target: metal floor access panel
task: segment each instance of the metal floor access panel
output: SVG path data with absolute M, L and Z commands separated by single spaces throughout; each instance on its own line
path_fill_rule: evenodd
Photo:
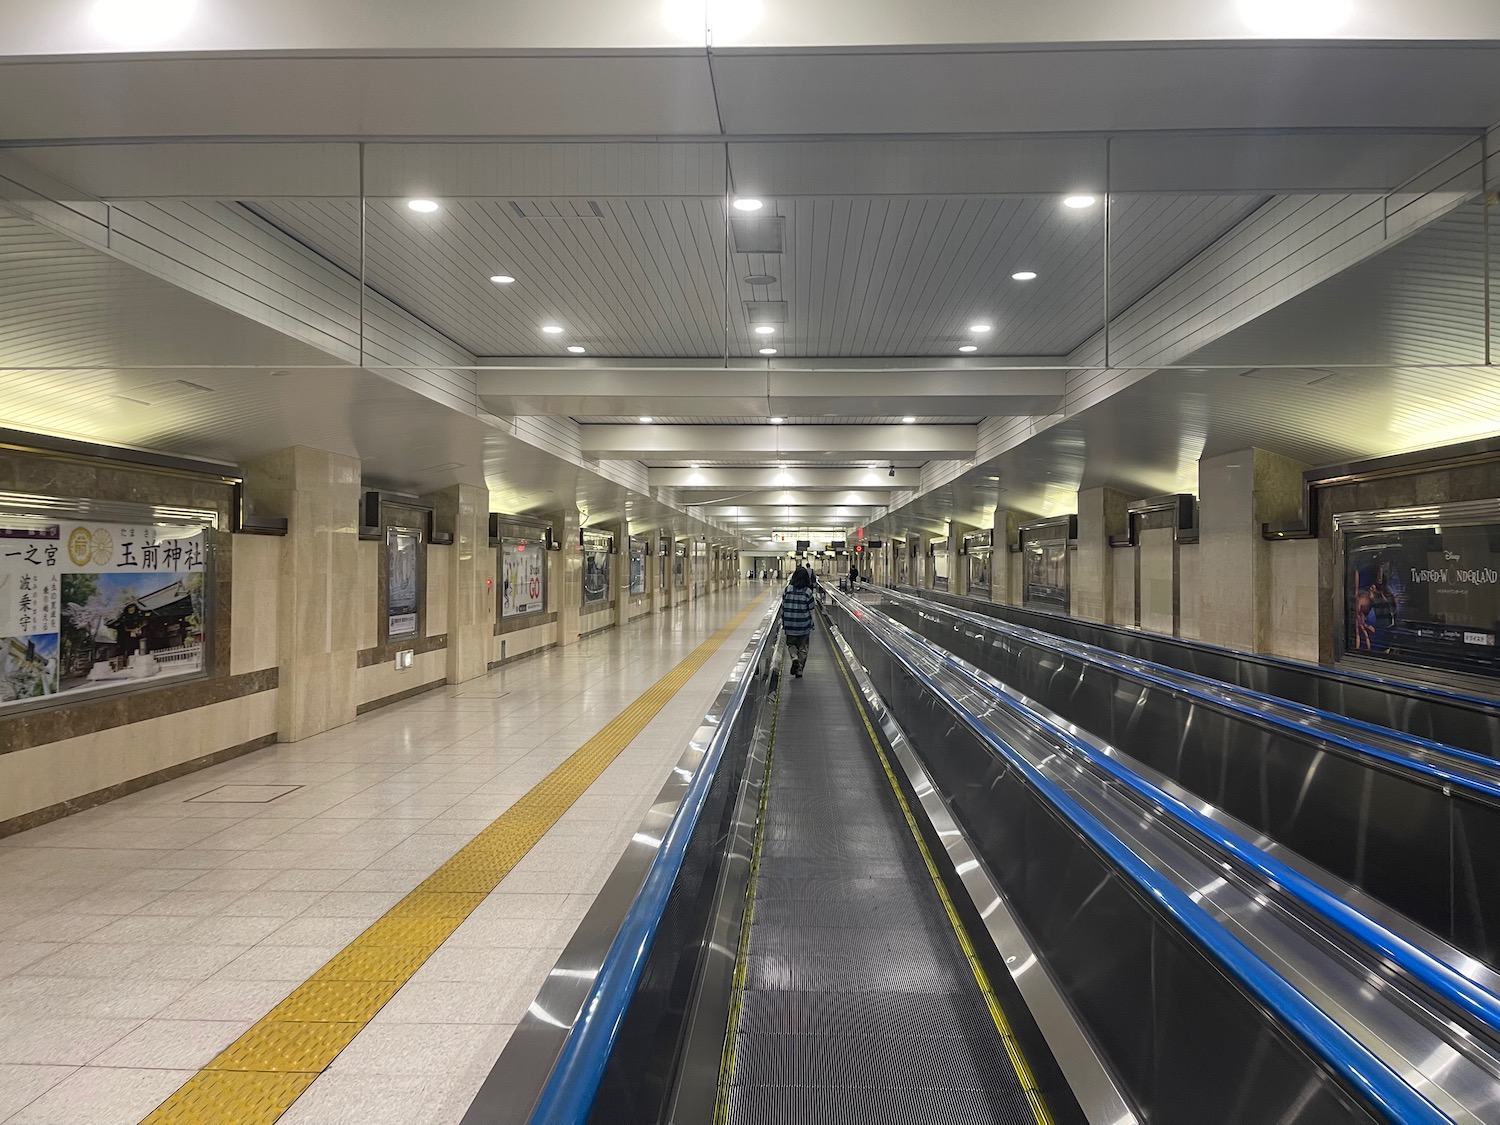
M 783 680 L 773 748 L 769 791 L 726 1118 L 731 1125 L 926 1123 L 1034 1125 L 1037 1120 L 836 662 L 822 625 L 813 638 L 805 677 Z

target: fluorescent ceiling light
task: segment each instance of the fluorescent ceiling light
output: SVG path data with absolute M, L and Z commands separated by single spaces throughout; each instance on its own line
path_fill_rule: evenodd
M 568 345 L 567 351 L 574 354 L 581 354 L 585 353 L 585 347 L 578 345 Z
M 770 424 L 777 425 L 783 424 L 785 420 L 784 417 L 777 416 L 769 418 Z
M 742 197 L 734 200 L 733 205 L 734 208 L 741 211 L 752 212 L 763 208 L 763 201 L 756 198 Z
M 97 29 L 114 40 L 138 44 L 157 42 L 172 36 L 184 29 L 192 19 L 196 6 L 195 0 L 98 0 L 93 9 L 93 21 Z
M 490 277 L 490 282 L 501 285 L 508 285 L 514 283 L 516 279 L 512 276 L 503 274 L 498 274 Z
M 1254 33 L 1273 38 L 1314 38 L 1327 35 L 1340 29 L 1348 20 L 1352 13 L 1352 0 L 1240 0 L 1238 7 L 1241 19 Z
M 970 325 L 968 330 L 972 333 L 979 334 L 989 333 L 992 329 L 992 325 L 985 322 L 978 322 Z
M 908 424 L 915 423 L 916 419 L 915 416 L 904 416 L 901 421 Z
M 972 353 L 978 350 L 977 346 L 972 344 L 967 344 L 959 347 L 957 351 L 964 353 Z
M 1019 281 L 1027 281 L 1035 279 L 1037 276 L 1036 271 L 1024 270 L 1012 274 L 1012 279 Z
M 767 324 L 754 326 L 754 331 L 756 334 L 765 335 L 773 334 L 775 331 L 775 326 Z
M 640 416 L 638 420 L 641 423 L 652 423 L 655 419 L 651 416 Z
M 759 354 L 768 356 L 777 354 L 777 349 L 773 348 L 768 347 L 759 349 Z
M 407 201 L 408 208 L 414 212 L 423 213 L 431 213 L 439 210 L 439 203 L 429 199 L 418 198 Z
M 561 334 L 564 330 L 561 326 L 553 324 L 548 324 L 541 327 L 544 333 L 552 335 Z
M 1063 201 L 1063 206 L 1073 209 L 1082 209 L 1091 207 L 1095 205 L 1097 201 L 1096 196 L 1085 194 L 1066 196 Z

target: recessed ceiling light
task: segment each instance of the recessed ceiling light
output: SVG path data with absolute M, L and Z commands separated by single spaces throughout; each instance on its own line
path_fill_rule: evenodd
M 429 199 L 419 198 L 410 200 L 407 203 L 408 208 L 414 212 L 423 213 L 431 213 L 439 210 L 439 203 Z
M 1255 32 L 1270 37 L 1316 38 L 1330 34 L 1342 26 L 1350 16 L 1352 7 L 1351 0 L 1240 0 L 1238 7 L 1242 20 Z
M 773 348 L 768 347 L 759 349 L 759 354 L 768 356 L 777 354 L 777 349 Z
M 508 285 L 514 283 L 516 279 L 513 276 L 501 274 L 490 276 L 490 282 L 501 285 Z
M 750 197 L 742 197 L 734 200 L 733 205 L 735 209 L 748 212 L 759 210 L 763 207 L 763 201 L 759 199 Z
M 908 424 L 915 423 L 916 419 L 915 416 L 904 416 L 901 421 Z
M 561 334 L 564 330 L 561 326 L 553 324 L 548 324 L 541 327 L 544 333 L 552 335 Z
M 1097 201 L 1096 196 L 1085 194 L 1066 196 L 1063 201 L 1063 206 L 1073 209 L 1083 209 L 1091 207 L 1095 205 Z
M 777 425 L 783 424 L 785 420 L 784 417 L 777 416 L 769 418 L 770 424 Z
M 754 331 L 756 334 L 765 335 L 773 334 L 775 331 L 775 326 L 767 324 L 754 326 Z
M 774 284 L 779 279 L 774 275 L 762 273 L 746 275 L 743 279 L 744 283 L 754 286 L 764 286 Z
M 972 344 L 967 344 L 959 347 L 957 351 L 964 353 L 972 353 L 978 350 L 977 346 Z
M 574 354 L 581 354 L 585 353 L 585 347 L 580 345 L 568 345 L 567 351 Z
M 190 21 L 196 7 L 195 0 L 100 0 L 94 7 L 93 18 L 98 29 L 115 39 L 135 43 L 148 43 L 158 41 L 182 30 Z
M 655 419 L 651 416 L 640 416 L 638 420 L 641 423 L 652 423 Z
M 1037 276 L 1036 271 L 1024 270 L 1012 274 L 1012 279 L 1019 281 L 1027 281 L 1035 279 Z
M 972 333 L 979 334 L 989 333 L 992 329 L 992 325 L 985 322 L 978 322 L 970 325 L 968 330 Z

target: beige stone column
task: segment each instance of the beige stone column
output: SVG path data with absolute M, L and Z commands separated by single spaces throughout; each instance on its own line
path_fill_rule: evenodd
M 579 641 L 582 586 L 582 557 L 579 543 L 580 517 L 576 508 L 568 508 L 544 517 L 551 526 L 554 541 L 561 545 L 561 550 L 548 553 L 548 609 L 557 615 L 556 643 L 563 647 Z
M 1112 549 L 1108 542 L 1109 535 L 1122 533 L 1126 529 L 1128 495 L 1119 490 L 1103 486 L 1080 491 L 1077 495 L 1078 521 L 1078 545 L 1071 564 L 1070 613 L 1080 618 L 1108 623 L 1112 619 L 1114 598 Z
M 355 719 L 360 594 L 350 576 L 357 574 L 358 510 L 361 488 L 359 459 L 298 446 L 271 454 L 245 465 L 247 499 L 256 509 L 288 513 L 288 533 L 281 543 L 277 614 L 279 681 L 277 696 L 279 741 L 294 742 Z
M 616 629 L 622 627 L 629 622 L 630 598 L 630 540 L 628 523 L 622 521 L 608 529 L 615 539 L 616 553 L 611 559 L 611 593 L 615 604 L 614 621 Z
M 1010 552 L 1010 545 L 1016 541 L 1019 525 L 1022 521 L 1019 515 L 1012 511 L 998 510 L 994 513 L 990 572 L 991 580 L 991 601 L 998 604 L 1018 604 L 1019 578 L 1021 570 L 1021 556 Z
M 952 521 L 949 526 L 948 544 L 949 560 L 949 592 L 958 595 L 966 595 L 968 591 L 968 557 L 960 554 L 964 535 L 976 529 L 971 525 Z
M 662 560 L 659 553 L 661 540 L 660 533 L 648 537 L 648 553 L 646 575 L 650 611 L 654 614 L 662 611 L 667 605 L 664 594 L 660 587 L 660 578 L 662 567 Z
M 488 489 L 479 486 L 457 485 L 425 497 L 434 505 L 435 527 L 452 530 L 454 541 L 444 560 L 450 569 L 447 578 L 447 683 L 458 684 L 487 673 L 490 642 L 494 632 L 496 601 L 494 596 L 495 554 L 488 546 Z
M 1180 579 L 1176 531 L 1173 526 L 1145 528 L 1138 533 L 1138 578 L 1140 627 L 1145 630 L 1171 635 L 1180 634 Z
M 1200 537 L 1198 552 L 1199 636 L 1203 641 L 1247 651 L 1263 651 L 1267 646 L 1271 608 L 1270 544 L 1261 536 L 1261 523 L 1293 518 L 1300 508 L 1302 473 L 1305 465 L 1265 450 L 1247 449 L 1199 461 Z

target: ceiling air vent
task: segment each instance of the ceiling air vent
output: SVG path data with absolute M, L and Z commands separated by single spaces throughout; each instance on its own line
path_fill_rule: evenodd
M 738 253 L 755 253 L 778 254 L 783 253 L 784 231 L 784 217 L 775 215 L 746 215 L 730 217 L 734 249 Z
M 743 305 L 746 321 L 751 324 L 785 324 L 788 320 L 788 303 L 784 301 L 744 301 Z

